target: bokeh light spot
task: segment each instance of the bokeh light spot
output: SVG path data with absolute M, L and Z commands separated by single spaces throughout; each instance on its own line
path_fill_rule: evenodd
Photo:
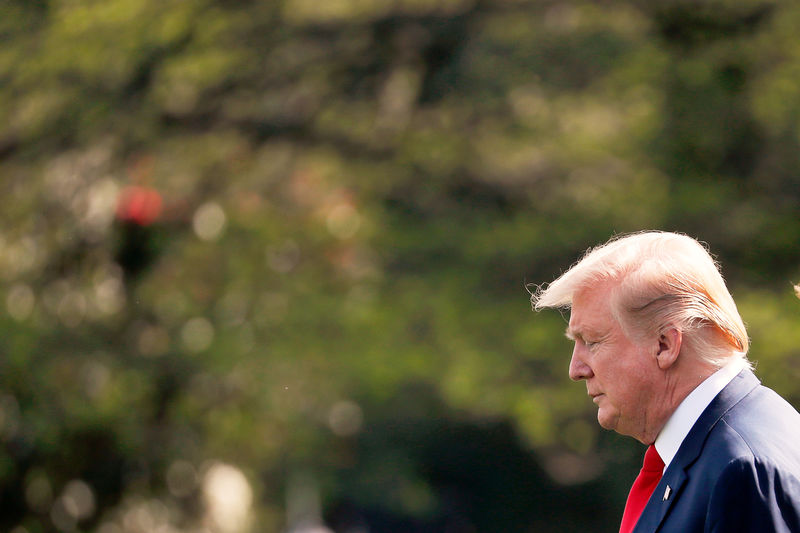
M 361 408 L 357 403 L 348 400 L 344 400 L 336 403 L 331 407 L 328 418 L 328 423 L 333 433 L 339 436 L 351 436 L 355 434 L 361 429 L 363 421 L 363 412 Z
M 7 311 L 11 317 L 20 322 L 26 320 L 31 314 L 33 310 L 35 302 L 35 296 L 32 289 L 28 285 L 20 283 L 12 286 L 7 295 L 6 300 Z
M 204 240 L 209 241 L 217 240 L 222 234 L 226 225 L 226 216 L 224 211 L 217 203 L 209 202 L 199 207 L 196 211 L 193 217 L 193 228 L 198 237 Z
M 68 515 L 75 520 L 78 521 L 91 517 L 95 511 L 95 496 L 90 486 L 82 480 L 71 480 L 65 487 L 61 496 L 64 508 Z
M 98 283 L 95 287 L 95 302 L 96 306 L 101 313 L 108 315 L 112 315 L 123 309 L 126 299 L 123 285 L 121 279 L 114 277 L 108 277 Z
M 209 517 L 221 533 L 235 533 L 243 531 L 247 528 L 250 522 L 250 514 L 253 496 L 251 487 L 244 474 L 237 468 L 231 465 L 220 463 L 215 463 L 206 471 L 203 481 L 203 493 Z
M 275 271 L 281 273 L 287 273 L 293 270 L 299 262 L 300 258 L 300 248 L 293 240 L 287 240 L 280 246 L 268 248 L 266 257 L 268 266 Z
M 208 348 L 211 344 L 213 340 L 215 332 L 214 327 L 209 320 L 203 317 L 196 317 L 187 321 L 184 325 L 181 331 L 181 337 L 185 348 L 191 352 L 198 353 Z
M 358 230 L 361 224 L 361 217 L 354 207 L 347 203 L 340 203 L 332 208 L 329 212 L 326 218 L 326 222 L 328 230 L 333 236 L 343 240 L 348 239 L 354 236 Z
M 53 490 L 50 481 L 45 473 L 39 470 L 28 473 L 25 489 L 25 500 L 29 508 L 36 513 L 46 513 L 50 509 L 53 499 Z

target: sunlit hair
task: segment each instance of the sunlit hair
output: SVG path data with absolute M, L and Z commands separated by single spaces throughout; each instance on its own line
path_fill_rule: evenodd
M 732 356 L 746 359 L 749 343 L 745 327 L 716 263 L 704 246 L 694 239 L 685 235 L 665 232 L 649 231 L 614 237 L 602 246 L 587 250 L 584 257 L 552 283 L 539 287 L 532 293 L 531 300 L 534 309 L 571 307 L 574 294 L 607 283 L 612 283 L 610 302 L 613 315 L 630 337 L 643 340 L 649 336 L 658 336 L 670 326 L 678 327 L 682 331 L 684 348 L 717 366 L 721 366 Z

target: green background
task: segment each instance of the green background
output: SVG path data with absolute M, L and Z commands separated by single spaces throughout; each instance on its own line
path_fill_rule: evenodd
M 0 530 L 17 532 L 279 532 L 322 521 L 338 533 L 614 532 L 643 451 L 640 444 L 600 429 L 584 386 L 567 380 L 570 345 L 559 312 L 531 313 L 526 285 L 549 282 L 592 246 L 615 234 L 643 229 L 679 230 L 710 244 L 752 335 L 751 357 L 762 380 L 798 407 L 800 400 L 800 305 L 790 285 L 800 280 L 800 39 L 800 4 L 788 1 L 288 0 L 0 0 Z M 115 214 L 119 199 L 131 185 L 157 191 L 163 205 L 152 224 L 125 223 Z

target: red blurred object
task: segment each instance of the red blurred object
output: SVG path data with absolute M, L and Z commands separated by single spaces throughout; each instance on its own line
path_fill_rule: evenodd
M 162 209 L 162 199 L 160 194 L 153 188 L 142 186 L 128 186 L 121 191 L 118 202 L 116 215 L 119 220 L 133 223 L 140 226 L 148 226 L 157 220 L 161 213 Z

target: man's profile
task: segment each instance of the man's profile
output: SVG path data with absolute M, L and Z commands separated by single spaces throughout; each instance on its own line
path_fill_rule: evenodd
M 620 532 L 800 532 L 800 414 L 778 395 L 758 382 L 747 358 L 749 342 L 743 321 L 714 260 L 699 242 L 683 234 L 651 231 L 612 238 L 608 243 L 590 250 L 564 274 L 532 294 L 533 309 L 566 308 L 571 310 L 566 335 L 575 342 L 569 369 L 570 379 L 585 381 L 588 395 L 597 406 L 598 423 L 603 427 L 634 438 L 648 446 L 642 471 L 631 489 L 621 523 Z

